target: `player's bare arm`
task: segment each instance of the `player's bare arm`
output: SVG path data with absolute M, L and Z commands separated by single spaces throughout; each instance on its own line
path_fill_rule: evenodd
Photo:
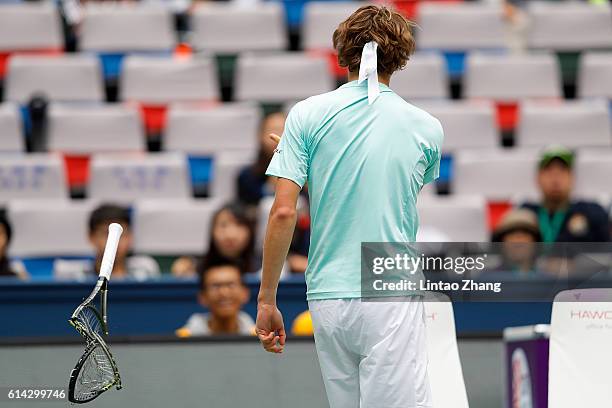
M 295 227 L 297 216 L 296 206 L 301 188 L 290 180 L 279 178 L 276 186 L 275 199 L 269 217 L 264 244 L 263 257 L 263 267 L 261 283 L 258 298 L 258 310 L 256 324 L 256 333 L 266 351 L 277 353 L 282 353 L 285 344 L 286 334 L 282 316 L 276 305 L 276 294 L 282 268 L 287 255 Z

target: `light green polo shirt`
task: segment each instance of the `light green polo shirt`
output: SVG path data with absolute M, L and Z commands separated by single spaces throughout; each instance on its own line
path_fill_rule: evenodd
M 386 86 L 380 83 L 381 94 L 372 105 L 368 105 L 367 80 L 360 84 L 352 81 L 331 92 L 311 97 L 296 104 L 288 115 L 281 141 L 274 154 L 266 174 L 291 180 L 302 187 L 306 182 L 310 199 L 311 237 L 306 278 L 308 300 L 361 297 L 361 242 L 415 242 L 418 225 L 416 205 L 417 196 L 422 186 L 438 178 L 443 131 L 439 121 L 424 111 L 408 103 Z

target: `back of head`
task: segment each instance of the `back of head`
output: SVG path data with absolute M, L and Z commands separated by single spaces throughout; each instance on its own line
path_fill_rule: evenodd
M 380 74 L 389 76 L 404 67 L 415 50 L 416 46 L 411 30 L 413 24 L 396 11 L 391 10 L 383 6 L 369 5 L 361 7 L 339 25 L 333 35 L 333 45 L 338 53 L 338 59 L 340 66 L 347 67 L 350 72 L 358 72 L 363 48 L 366 43 L 374 40 L 378 45 L 377 53 L 378 65 L 378 70 Z

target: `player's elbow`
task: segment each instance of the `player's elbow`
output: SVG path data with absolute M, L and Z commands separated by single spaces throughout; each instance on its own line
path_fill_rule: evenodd
M 295 220 L 297 216 L 297 212 L 295 208 L 290 206 L 284 205 L 280 205 L 278 206 L 273 206 L 270 213 L 270 217 L 271 221 L 276 221 L 284 223 L 287 222 L 291 222 Z

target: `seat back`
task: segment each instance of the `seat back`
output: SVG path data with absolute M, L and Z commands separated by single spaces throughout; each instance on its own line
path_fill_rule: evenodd
M 66 199 L 68 195 L 65 178 L 64 164 L 59 156 L 46 154 L 31 153 L 26 155 L 5 154 L 0 156 L 0 204 L 16 199 Z
M 256 151 L 259 143 L 258 138 L 259 125 L 261 118 L 261 111 L 257 105 L 249 103 L 231 103 L 208 109 L 204 109 L 175 105 L 169 111 L 166 135 L 164 142 L 164 150 L 171 151 L 180 151 L 200 155 L 212 155 L 223 151 L 240 150 L 247 150 Z
M 9 59 L 8 74 L 5 83 L 5 99 L 25 104 L 34 94 L 41 93 L 51 100 L 55 101 L 78 102 L 100 102 L 105 99 L 102 74 L 98 59 L 89 55 L 74 55 L 52 56 L 14 55 Z
M 87 193 L 90 198 L 121 203 L 131 203 L 140 198 L 178 198 L 187 199 L 192 195 L 188 172 L 186 159 L 183 155 L 176 153 L 150 153 L 146 155 L 94 155 L 91 162 L 91 172 L 90 181 Z
M 251 7 L 227 3 L 203 3 L 198 5 L 193 12 L 191 21 L 193 32 L 191 42 L 195 49 L 211 51 L 219 54 L 233 54 L 244 51 L 283 50 L 288 47 L 286 32 L 285 18 L 282 4 L 274 2 L 263 2 Z
M 92 105 L 52 104 L 49 110 L 48 119 L 48 150 L 74 154 L 88 154 L 96 152 L 145 151 L 145 137 L 138 110 L 133 106 L 118 104 Z

